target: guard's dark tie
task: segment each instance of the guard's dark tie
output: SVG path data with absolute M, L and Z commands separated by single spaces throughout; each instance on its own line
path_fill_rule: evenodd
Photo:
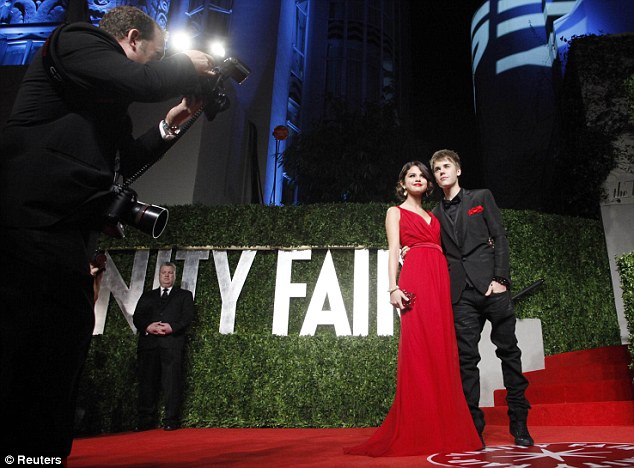
M 169 295 L 168 289 L 166 288 L 164 288 L 161 297 L 161 299 L 167 299 Z

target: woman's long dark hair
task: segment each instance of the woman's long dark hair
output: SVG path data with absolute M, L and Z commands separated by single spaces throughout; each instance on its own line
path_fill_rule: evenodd
M 396 195 L 399 200 L 404 201 L 406 198 L 406 192 L 404 192 L 403 186 L 405 178 L 409 170 L 414 166 L 421 170 L 422 173 L 427 182 L 427 186 L 426 195 L 430 195 L 432 193 L 434 186 L 433 179 L 430 170 L 422 162 L 418 161 L 410 161 L 405 164 L 402 168 L 400 172 L 398 181 L 396 185 Z

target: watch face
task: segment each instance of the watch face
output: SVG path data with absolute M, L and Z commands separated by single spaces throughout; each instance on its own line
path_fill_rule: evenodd
M 462 453 L 436 454 L 427 458 L 433 465 L 447 467 L 485 467 L 508 468 L 573 468 L 634 467 L 634 444 L 599 442 L 568 442 L 566 443 L 554 443 L 536 444 L 532 447 L 524 447 L 513 445 L 488 447 L 483 450 Z

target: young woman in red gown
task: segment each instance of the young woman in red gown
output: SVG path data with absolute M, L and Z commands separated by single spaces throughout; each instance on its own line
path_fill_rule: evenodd
M 440 222 L 422 207 L 422 198 L 433 186 L 431 173 L 420 161 L 406 163 L 401 171 L 396 191 L 404 203 L 387 209 L 386 228 L 389 251 L 388 269 L 390 302 L 400 310 L 401 327 L 398 357 L 396 393 L 393 404 L 381 427 L 364 444 L 344 449 L 345 453 L 372 456 L 407 456 L 478 450 L 483 446 L 472 420 L 462 389 L 450 294 L 448 267 L 440 243 Z M 401 245 L 410 247 L 404 262 L 397 280 Z M 410 307 L 406 307 L 406 292 L 416 296 Z

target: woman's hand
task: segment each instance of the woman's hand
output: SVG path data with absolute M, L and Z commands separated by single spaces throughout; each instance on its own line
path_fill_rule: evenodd
M 408 300 L 407 296 L 406 296 L 399 287 L 390 293 L 390 302 L 392 306 L 397 308 L 400 310 L 405 309 L 404 305 Z

